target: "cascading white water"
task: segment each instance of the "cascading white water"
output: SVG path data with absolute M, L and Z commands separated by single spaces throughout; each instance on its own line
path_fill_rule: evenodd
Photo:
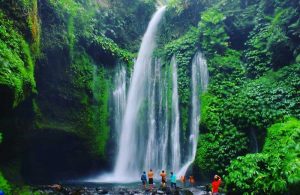
M 126 69 L 123 67 L 125 66 L 119 66 L 118 68 L 117 66 L 117 71 L 114 78 L 114 89 L 112 93 L 113 99 L 113 104 L 114 122 L 114 126 L 115 136 L 116 134 L 115 140 L 119 141 L 120 137 L 120 132 L 126 105 Z
M 158 113 L 160 137 L 159 142 L 159 150 L 161 165 L 161 169 L 162 169 L 166 170 L 168 163 L 168 144 L 169 138 L 168 140 L 169 134 L 169 130 L 168 109 L 168 71 L 165 71 L 165 74 L 163 80 L 160 72 L 159 77 L 159 105 L 159 111 Z M 159 59 L 155 62 L 160 66 L 159 71 L 161 67 L 161 63 Z
M 115 88 L 113 92 L 114 117 L 114 128 L 119 138 L 115 168 L 113 173 L 88 180 L 90 181 L 113 182 L 130 182 L 139 180 L 140 172 L 149 170 L 151 168 L 155 171 L 155 176 L 158 177 L 161 170 L 174 171 L 178 177 L 185 174 L 188 168 L 194 160 L 196 154 L 198 135 L 198 126 L 200 118 L 200 93 L 206 90 L 208 83 L 208 75 L 206 61 L 202 54 L 199 51 L 195 56 L 192 63 L 192 99 L 190 127 L 190 141 L 187 154 L 182 154 L 180 139 L 180 119 L 178 89 L 178 81 L 176 57 L 174 55 L 169 66 L 163 66 L 160 59 L 152 60 L 152 54 L 155 47 L 156 34 L 159 23 L 165 11 L 165 6 L 158 9 L 152 18 L 143 39 L 130 81 L 129 91 L 126 98 L 126 70 L 121 68 L 117 74 L 115 80 Z
M 144 170 L 149 169 L 147 168 L 153 167 L 153 168 L 158 166 L 158 151 L 154 148 L 157 146 L 156 139 L 157 141 L 156 128 L 157 130 L 156 121 L 155 98 L 156 96 L 156 85 L 157 73 L 159 73 L 157 69 L 161 67 L 158 67 L 158 63 L 155 63 L 155 65 L 154 70 L 150 70 L 152 71 L 151 73 L 153 74 L 149 74 L 148 81 L 150 81 L 150 84 L 148 88 L 148 105 L 149 103 L 148 112 L 148 128 L 149 126 L 148 133 L 148 140 L 147 147 L 145 155 L 146 155 L 145 159 L 145 163 Z
M 181 158 L 180 147 L 180 133 L 179 129 L 180 127 L 180 123 L 179 118 L 180 120 L 179 109 L 178 93 L 177 72 L 177 64 L 175 56 L 173 56 L 171 61 L 172 71 L 172 113 L 171 134 L 171 143 L 172 147 L 171 152 L 171 157 L 172 161 L 171 163 L 171 167 L 175 173 L 176 172 L 179 171 L 180 167 Z
M 203 92 L 207 90 L 209 75 L 208 76 L 207 64 L 206 60 L 201 52 L 197 52 L 193 59 L 192 64 L 192 109 L 191 114 L 190 129 L 189 144 L 188 159 L 184 166 L 181 169 L 178 174 L 178 177 L 183 176 L 184 176 L 188 168 L 193 162 L 195 158 L 196 154 L 198 137 L 199 133 L 200 110 L 200 101 L 199 103 L 200 98 L 199 95 Z
M 135 179 L 138 178 L 143 158 L 138 159 L 140 153 L 141 147 L 146 143 L 141 143 L 139 139 L 138 139 L 141 134 L 142 129 L 138 129 L 137 122 L 139 119 L 138 115 L 141 109 L 142 104 L 145 99 L 146 84 L 147 74 L 151 73 L 150 68 L 151 64 L 152 54 L 156 44 L 155 38 L 159 23 L 165 11 L 166 7 L 160 7 L 156 12 L 152 18 L 147 28 L 147 30 L 143 38 L 137 60 L 134 66 L 134 70 L 131 81 L 128 94 L 126 108 L 123 121 L 122 126 L 119 151 L 118 152 L 114 174 L 118 180 L 127 182 L 129 178 Z

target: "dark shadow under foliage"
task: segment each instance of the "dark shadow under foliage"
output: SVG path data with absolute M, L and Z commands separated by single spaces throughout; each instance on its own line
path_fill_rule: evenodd
M 88 148 L 85 142 L 79 137 L 73 134 L 67 133 L 58 129 L 43 129 L 42 131 L 34 133 L 29 137 L 27 137 L 25 143 L 26 147 L 24 150 L 22 162 L 21 172 L 24 178 L 27 183 L 40 184 L 56 183 L 59 181 L 65 181 L 69 179 L 79 178 L 88 175 L 98 163 L 105 168 L 105 164 L 98 161 L 86 152 Z

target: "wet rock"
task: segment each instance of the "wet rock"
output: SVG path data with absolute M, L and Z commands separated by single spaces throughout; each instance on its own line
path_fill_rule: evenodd
M 96 191 L 98 192 L 96 193 L 101 194 L 108 194 L 109 193 L 108 190 L 105 190 L 101 189 Z
M 80 187 L 76 186 L 62 186 L 60 190 L 59 191 L 48 187 L 43 186 L 45 187 L 38 187 L 34 188 L 34 191 L 39 191 L 41 195 L 42 194 L 47 195 L 99 195 L 103 194 L 116 195 L 118 194 L 123 195 L 174 195 L 184 195 L 201 194 L 205 194 L 205 191 L 203 187 L 183 188 L 179 188 L 173 189 L 168 186 L 165 188 L 158 188 L 160 189 L 155 188 L 151 191 L 147 188 L 148 189 L 144 189 L 139 187 L 132 186 L 128 187 L 120 186 L 104 187 L 106 186 L 100 187 L 88 187 L 84 186 Z

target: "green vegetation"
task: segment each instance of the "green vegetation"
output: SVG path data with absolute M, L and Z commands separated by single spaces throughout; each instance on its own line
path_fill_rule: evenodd
M 133 61 L 134 55 L 130 52 L 126 50 L 119 48 L 119 46 L 110 39 L 106 37 L 103 37 L 99 36 L 95 38 L 95 42 L 101 46 L 104 51 L 108 52 L 127 63 L 131 65 L 133 65 Z
M 98 131 L 100 131 L 100 134 L 96 137 L 97 142 L 96 146 L 102 157 L 105 158 L 106 147 L 109 136 L 109 129 L 110 131 L 109 122 L 108 102 L 109 100 L 109 89 L 108 85 L 107 80 L 105 77 L 105 70 L 104 68 L 100 68 L 96 70 L 96 77 L 93 84 L 93 92 L 96 103 L 94 114 L 95 119 L 94 122 L 94 126 L 97 127 Z
M 170 0 L 167 11 L 160 27 L 161 31 L 155 56 L 163 61 L 164 71 L 171 72 L 170 61 L 173 55 L 176 56 L 178 67 L 178 88 L 180 108 L 181 133 L 183 137 L 183 145 L 187 145 L 190 115 L 191 93 L 191 61 L 197 51 L 204 53 L 207 59 L 210 78 L 208 89 L 201 97 L 201 109 L 200 134 L 194 166 L 195 174 L 200 173 L 203 178 L 215 173 L 224 175 L 227 191 L 237 194 L 288 193 L 299 193 L 299 176 L 300 76 L 300 35 L 299 2 L 295 0 L 253 0 L 249 1 L 217 0 Z M 0 134 L 0 143 L 3 136 L 10 139 L 5 147 L 11 144 L 11 148 L 4 148 L 8 153 L 18 151 L 23 155 L 24 139 L 30 140 L 41 131 L 60 131 L 78 138 L 96 162 L 112 162 L 107 146 L 110 142 L 110 122 L 112 118 L 109 107 L 111 76 L 117 63 L 124 64 L 128 69 L 132 68 L 134 58 L 149 20 L 155 9 L 155 1 L 148 0 L 88 1 L 78 0 L 24 0 L 10 1 L 0 0 L 0 90 L 5 92 L 1 97 L 0 106 L 10 108 L 1 110 L 0 129 L 9 129 L 10 135 Z M 30 188 L 17 189 L 3 178 L 8 176 L 0 174 L 0 188 L 7 193 L 25 194 L 30 192 Z M 252 150 L 251 131 L 256 131 L 260 153 L 248 154 Z M 168 84 L 168 101 L 171 102 L 172 77 L 168 77 Z M 33 119 L 26 117 L 34 113 Z M 9 161 L 14 162 L 14 155 Z
M 110 127 L 109 102 L 111 73 L 117 63 L 123 63 L 127 68 L 131 68 L 141 37 L 155 8 L 155 4 L 151 1 L 131 1 L 123 0 L 116 2 L 80 1 L 66 0 L 62 1 L 50 0 L 45 1 L 29 0 L 8 1 L 0 0 L 0 90 L 6 94 L 1 97 L 1 105 L 0 128 L 9 130 L 10 134 L 19 136 L 9 136 L 7 153 L 15 153 L 6 163 L 13 161 L 20 161 L 12 175 L 6 178 L 20 178 L 20 167 L 24 161 L 14 151 L 24 152 L 23 140 L 25 135 L 30 142 L 35 141 L 35 136 L 41 132 L 52 132 L 78 139 L 86 151 L 87 158 L 93 159 L 89 166 L 94 168 L 93 163 L 100 162 L 97 166 L 109 162 L 112 157 L 107 154 L 107 145 L 110 140 Z M 12 111 L 14 116 L 10 116 L 12 122 L 5 122 Z M 6 108 L 11 101 L 10 109 L 2 110 L 2 107 Z M 81 148 L 71 151 L 76 155 Z M 0 162 L 0 167 L 7 167 Z M 4 175 L 11 171 L 3 171 Z M 124 10 L 125 5 L 129 8 Z M 26 190 L 21 189 L 23 194 Z
M 10 89 L 13 93 L 13 107 L 15 107 L 33 92 L 35 91 L 34 65 L 30 52 L 29 46 L 22 36 L 21 36 L 13 26 L 14 26 L 13 22 L 7 18 L 0 9 L 0 49 L 1 47 L 0 62 L 1 65 L 0 70 L 0 85 L 3 85 Z
M 299 77 L 300 73 L 300 64 L 295 64 L 283 68 L 276 72 L 270 71 L 264 76 L 256 80 L 250 82 L 245 85 L 240 92 L 230 97 L 224 107 L 227 117 L 231 119 L 239 129 L 246 129 L 250 127 L 254 127 L 262 130 L 268 127 L 274 123 L 281 120 L 286 116 L 293 116 L 298 118 L 300 117 L 299 108 L 300 103 L 299 94 L 299 87 L 300 81 Z
M 198 146 L 197 153 L 195 161 L 195 165 L 202 175 L 205 175 L 213 172 L 220 173 L 224 173 L 224 169 L 230 164 L 230 160 L 235 158 L 246 153 L 247 147 L 247 140 L 244 133 L 239 133 L 235 127 L 228 127 L 223 129 L 222 128 L 222 132 L 212 133 L 208 133 L 201 135 L 198 142 Z
M 198 29 L 192 27 L 187 33 L 178 39 L 171 42 L 165 45 L 165 47 L 157 51 L 157 55 L 163 55 L 167 61 L 171 60 L 172 56 L 175 55 L 177 63 L 178 85 L 178 90 L 180 109 L 180 114 L 181 126 L 183 133 L 187 132 L 189 125 L 189 107 L 191 95 L 190 86 L 190 64 L 195 53 L 197 49 L 197 45 L 199 37 L 198 36 Z
M 221 53 L 227 48 L 228 44 L 228 38 L 229 38 L 225 31 L 224 24 L 225 17 L 223 13 L 220 12 L 214 8 L 210 8 L 201 14 L 201 19 L 198 25 L 199 28 L 201 33 L 201 47 L 207 49 L 204 51 L 211 53 Z
M 249 140 L 250 130 L 257 129 L 259 145 L 263 145 L 263 139 L 266 129 L 276 122 L 283 120 L 287 116 L 300 117 L 299 112 L 299 68 L 299 63 L 294 63 L 299 52 L 299 38 L 295 37 L 299 34 L 294 27 L 299 25 L 295 12 L 297 8 L 292 1 L 275 1 L 271 7 L 265 1 L 253 2 L 245 4 L 226 0 L 218 3 L 208 2 L 201 2 L 207 9 L 199 12 L 201 16 L 197 28 L 193 27 L 194 31 L 184 32 L 181 26 L 175 27 L 174 32 L 181 28 L 182 34 L 173 41 L 166 44 L 165 48 L 157 53 L 164 53 L 168 60 L 174 53 L 180 60 L 183 55 L 183 66 L 181 71 L 189 72 L 190 61 L 193 55 L 198 48 L 205 53 L 207 57 L 210 79 L 208 91 L 201 96 L 201 121 L 200 125 L 201 133 L 199 139 L 195 164 L 195 170 L 203 176 L 215 173 L 229 175 L 233 172 L 250 176 L 241 181 L 238 174 L 226 187 L 231 190 L 236 189 L 235 193 L 248 192 L 261 193 L 269 191 L 281 193 L 289 189 L 294 191 L 295 184 L 290 184 L 283 185 L 279 175 L 272 175 L 268 181 L 262 181 L 257 185 L 251 185 L 257 177 L 247 171 L 253 166 L 251 163 L 263 161 L 273 161 L 269 153 L 267 158 L 261 154 L 251 154 L 240 158 L 249 151 L 251 146 Z M 175 9 L 177 14 L 174 18 L 179 18 L 187 10 L 192 13 L 196 8 L 190 7 L 196 1 L 187 2 L 179 0 L 171 1 L 170 9 Z M 190 97 L 189 91 L 184 91 L 181 98 L 189 103 Z M 181 111 L 186 105 L 180 104 L 182 121 L 187 121 L 188 115 Z M 179 75 L 184 83 L 189 84 L 189 76 Z M 272 166 L 276 166 L 280 159 L 274 159 Z M 237 167 L 242 167 L 238 171 L 234 172 Z M 293 177 L 299 179 L 299 174 Z M 273 139 L 280 140 L 280 136 Z M 237 158 L 242 160 L 231 161 Z M 184 41 L 190 46 L 185 46 Z M 282 168 L 282 163 L 277 165 Z M 195 36 L 187 36 L 191 33 Z M 286 152 L 278 151 L 278 154 Z M 277 192 L 274 188 L 280 188 Z M 299 167 L 293 169 L 298 171 Z M 226 169 L 229 165 L 232 168 Z M 273 178 L 278 176 L 278 180 Z M 244 189 L 240 186 L 244 184 Z M 259 185 L 264 183 L 264 187 Z
M 1 189 L 4 193 L 9 194 L 10 194 L 11 190 L 11 187 L 7 181 L 3 176 L 1 172 L 0 173 L 0 191 Z M 2 141 L 2 134 L 0 131 L 0 145 Z
M 257 194 L 266 193 L 275 194 L 281 194 L 286 193 L 289 191 L 293 194 L 299 193 L 300 175 L 299 149 L 300 127 L 300 121 L 295 119 L 288 119 L 286 122 L 274 124 L 267 131 L 267 135 L 264 147 L 263 148 L 262 153 L 253 154 L 249 154 L 243 157 L 239 157 L 231 163 L 227 170 L 229 173 L 226 178 L 226 184 L 228 189 L 235 193 L 242 193 L 251 192 Z
M 0 189 L 4 191 L 4 193 L 8 194 L 9 195 L 11 192 L 11 187 L 10 185 L 0 172 Z

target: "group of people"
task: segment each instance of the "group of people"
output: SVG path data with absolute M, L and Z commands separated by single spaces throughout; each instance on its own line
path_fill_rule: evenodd
M 195 178 L 192 176 L 190 176 L 188 182 L 189 180 L 190 186 L 193 186 L 195 183 Z M 186 177 L 185 176 L 181 176 L 180 179 L 180 180 L 182 183 L 184 187 L 186 182 Z
M 147 180 L 147 176 L 148 174 L 148 178 L 149 188 L 151 191 L 153 188 L 153 183 L 154 173 L 152 169 L 150 169 L 147 175 L 146 176 L 146 172 L 144 171 L 141 177 L 141 180 L 144 187 L 146 189 Z M 161 180 L 161 185 L 162 187 L 166 187 L 167 181 L 167 175 L 165 171 L 163 169 L 161 173 L 160 172 Z M 170 173 L 170 178 L 171 188 L 176 188 L 176 181 L 177 179 L 175 173 L 171 172 Z
M 144 187 L 146 190 L 147 179 L 147 175 L 148 177 L 149 189 L 152 190 L 154 182 L 153 181 L 154 177 L 154 173 L 152 169 L 151 168 L 146 176 L 146 172 L 144 171 L 141 176 L 141 180 Z M 218 195 L 218 190 L 221 183 L 221 177 L 215 174 L 214 179 L 211 185 L 212 185 L 212 194 L 214 195 Z M 161 185 L 163 188 L 167 186 L 167 174 L 163 169 L 160 174 L 161 178 Z M 171 188 L 175 188 L 176 190 L 176 183 L 177 179 L 175 173 L 171 172 L 170 173 L 170 178 Z M 190 176 L 189 179 L 190 185 L 193 186 L 195 182 L 195 180 L 193 176 Z M 184 186 L 186 181 L 185 176 L 181 176 L 180 179 Z

